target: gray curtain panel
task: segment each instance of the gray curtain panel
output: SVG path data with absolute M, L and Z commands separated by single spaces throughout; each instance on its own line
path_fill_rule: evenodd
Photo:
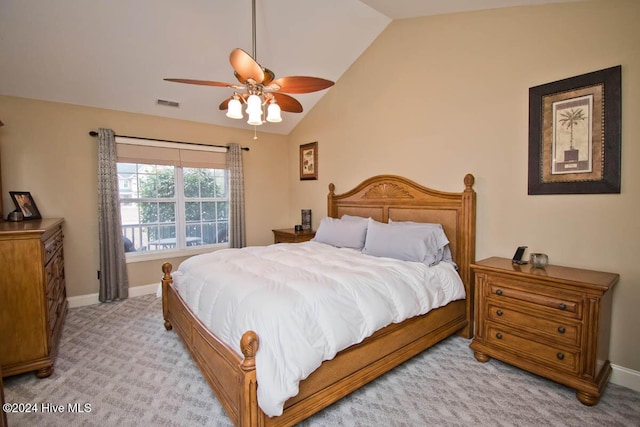
M 242 150 L 239 144 L 233 143 L 229 145 L 227 153 L 227 167 L 229 171 L 230 198 L 229 215 L 229 243 L 231 248 L 241 248 L 246 246 L 245 225 L 244 190 L 242 156 Z
M 99 234 L 100 264 L 100 278 L 99 301 L 106 302 L 128 298 L 128 280 L 123 242 L 118 191 L 117 161 L 115 135 L 113 130 L 100 128 L 98 134 L 98 212 Z

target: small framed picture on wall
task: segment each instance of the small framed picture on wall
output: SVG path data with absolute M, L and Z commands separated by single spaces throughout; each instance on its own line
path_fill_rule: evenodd
M 318 180 L 318 142 L 313 142 L 306 144 L 300 146 L 300 180 Z

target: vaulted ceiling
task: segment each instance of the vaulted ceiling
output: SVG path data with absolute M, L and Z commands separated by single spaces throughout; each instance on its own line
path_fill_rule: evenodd
M 229 53 L 236 47 L 252 53 L 252 25 L 251 0 L 55 0 L 0 0 L 0 94 L 154 115 L 234 127 L 251 128 L 245 121 L 228 119 L 217 106 L 234 92 L 229 88 L 196 86 L 162 81 L 167 77 L 236 82 L 229 61 Z M 256 0 L 256 56 L 259 63 L 275 72 L 276 76 L 307 75 L 337 81 L 392 20 L 483 9 L 577 0 Z M 293 95 L 303 104 L 303 114 L 283 113 L 282 123 L 262 125 L 260 131 L 287 134 L 330 88 L 316 93 Z M 178 108 L 157 104 L 158 99 L 179 102 Z

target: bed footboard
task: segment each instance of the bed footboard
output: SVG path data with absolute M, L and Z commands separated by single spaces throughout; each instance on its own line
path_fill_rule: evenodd
M 259 347 L 259 342 L 256 332 L 248 331 L 243 334 L 240 345 L 244 358 L 240 357 L 236 352 L 211 333 L 196 317 L 173 286 L 171 275 L 172 267 L 171 263 L 164 263 L 162 267 L 163 274 L 162 285 L 162 296 L 164 325 L 167 330 L 175 330 L 182 340 L 232 422 L 237 426 L 264 426 L 266 417 L 257 405 L 257 385 L 255 367 L 255 356 Z

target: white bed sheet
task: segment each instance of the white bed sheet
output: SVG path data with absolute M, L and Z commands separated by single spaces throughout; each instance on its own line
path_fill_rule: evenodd
M 239 343 L 243 332 L 254 330 L 260 339 L 256 360 L 259 406 L 269 416 L 281 415 L 285 401 L 298 393 L 298 384 L 325 361 L 332 359 L 337 352 L 361 341 L 383 327 L 429 311 L 465 296 L 464 286 L 453 266 L 443 261 L 432 268 L 419 263 L 368 256 L 354 249 L 338 248 L 312 241 L 298 244 L 279 244 L 268 246 L 221 250 L 192 257 L 182 263 L 172 276 L 180 295 L 199 318 L 215 335 L 241 355 Z

